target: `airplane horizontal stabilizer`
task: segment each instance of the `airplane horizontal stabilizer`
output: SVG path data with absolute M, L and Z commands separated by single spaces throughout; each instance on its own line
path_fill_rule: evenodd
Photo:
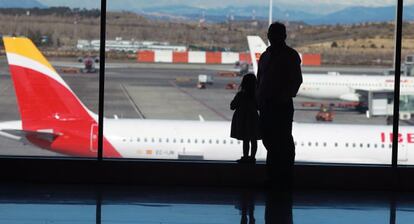
M 46 131 L 30 131 L 24 130 L 8 129 L 4 129 L 0 131 L 3 132 L 7 134 L 15 137 L 15 139 L 20 138 L 20 140 L 29 138 L 33 138 L 49 142 L 53 142 L 59 135 L 60 134 L 53 133 Z

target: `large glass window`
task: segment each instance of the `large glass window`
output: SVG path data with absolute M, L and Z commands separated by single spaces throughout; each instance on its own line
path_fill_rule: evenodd
M 15 156 L 56 156 L 95 157 L 97 149 L 97 130 L 98 80 L 97 70 L 98 62 L 98 51 L 87 46 L 84 40 L 99 38 L 100 16 L 100 0 L 88 1 L 89 9 L 83 9 L 84 5 L 80 5 L 58 1 L 35 1 L 22 5 L 4 1 L 0 3 L 1 33 L 3 38 L 1 42 L 0 95 L 0 154 Z
M 230 138 L 230 123 L 233 113 L 229 105 L 237 92 L 243 75 L 255 71 L 254 63 L 269 43 L 266 38 L 269 5 L 263 3 L 241 4 L 234 8 L 234 2 L 209 3 L 202 8 L 190 2 L 184 2 L 180 5 L 159 2 L 155 4 L 137 3 L 121 6 L 114 1 L 108 0 L 106 51 L 105 127 L 103 144 L 105 157 L 115 158 L 185 159 L 208 160 L 237 160 L 242 154 L 242 141 Z M 288 45 L 296 49 L 301 55 L 304 81 L 295 100 L 294 136 L 297 162 L 391 164 L 393 86 L 394 21 L 395 4 L 372 4 L 348 2 L 340 5 L 320 3 L 288 5 L 275 1 L 272 20 L 286 23 Z M 95 156 L 97 151 L 98 74 L 100 38 L 100 0 L 84 4 L 63 3 L 59 1 L 47 1 L 23 8 L 6 5 L 0 10 L 2 34 L 5 38 L 0 75 L 0 103 L 4 106 L 0 112 L 1 155 L 53 156 Z M 401 117 L 408 120 L 411 102 L 408 78 L 401 82 Z M 410 23 L 406 22 L 404 30 L 403 59 L 407 59 L 404 75 L 410 75 Z M 401 138 L 408 142 L 400 145 L 399 161 L 408 164 L 411 133 L 403 126 Z M 260 141 L 256 157 L 260 161 L 265 160 L 266 151 Z M 40 71 L 47 74 L 38 79 L 33 75 L 28 78 L 17 74 L 36 74 Z M 25 47 L 19 42 L 29 40 L 35 44 Z M 250 45 L 247 36 L 255 40 L 256 46 Z
M 268 3 L 252 3 L 247 6 L 242 4 L 234 9 L 231 1 L 210 4 L 202 9 L 188 2 L 178 6 L 167 3 L 158 3 L 153 7 L 143 4 L 131 6 L 127 13 L 121 12 L 109 1 L 107 21 L 107 50 L 105 114 L 105 136 L 111 144 L 104 147 L 104 155 L 108 157 L 172 159 L 236 160 L 242 155 L 242 142 L 230 138 L 230 123 L 233 113 L 228 106 L 237 92 L 243 75 L 248 72 L 254 72 L 253 63 L 267 47 Z M 304 81 L 294 102 L 296 108 L 293 132 L 296 148 L 296 162 L 307 162 L 373 164 L 390 164 L 392 143 L 389 137 L 393 130 L 388 118 L 392 116 L 393 76 L 389 73 L 393 66 L 395 4 L 368 5 L 349 1 L 339 6 L 320 3 L 289 5 L 276 1 L 272 21 L 280 21 L 287 25 L 287 43 L 301 54 Z M 263 161 L 267 153 L 260 141 L 256 159 Z M 249 47 L 247 36 L 254 40 L 255 46 Z M 378 16 L 377 11 L 382 10 L 385 16 Z M 307 10 L 328 7 L 328 10 Z M 249 51 L 255 57 L 252 62 Z M 298 10 L 306 10 L 305 14 Z
M 309 19 L 304 19 L 305 24 L 290 23 L 289 30 L 288 42 L 302 54 L 302 68 L 304 81 L 299 92 L 299 96 L 295 98 L 296 113 L 295 111 L 297 150 L 297 161 L 309 161 L 347 163 L 390 164 L 392 143 L 390 136 L 392 132 L 392 125 L 387 118 L 392 116 L 392 101 L 394 88 L 393 83 L 394 78 L 392 73 L 394 52 L 394 26 L 395 4 L 366 5 L 349 1 L 342 6 L 337 7 L 332 6 L 331 10 L 321 12 Z M 323 7 L 323 5 L 316 3 L 311 7 Z M 383 15 L 376 14 L 377 10 L 381 10 Z M 322 143 L 326 141 L 326 148 Z
M 398 153 L 398 163 L 402 165 L 414 165 L 412 148 L 414 150 L 414 132 L 412 129 L 412 115 L 414 111 L 414 49 L 413 42 L 414 44 L 414 34 L 412 30 L 413 25 L 409 16 L 411 7 L 408 2 L 405 2 L 403 10 L 403 15 L 402 38 L 401 61 L 400 103 L 400 115 L 399 113 L 400 123 L 398 141 L 399 142 Z

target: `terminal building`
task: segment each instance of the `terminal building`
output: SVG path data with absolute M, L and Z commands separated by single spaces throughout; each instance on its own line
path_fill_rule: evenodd
M 124 40 L 120 37 L 118 37 L 114 40 L 106 40 L 105 45 L 106 43 L 106 51 L 116 51 L 131 52 L 135 53 L 140 50 L 168 50 L 172 51 L 183 52 L 187 50 L 187 46 L 175 45 L 171 45 L 167 42 L 143 41 L 128 40 Z M 100 47 L 100 40 L 87 40 L 81 39 L 77 41 L 76 49 L 80 50 L 87 51 L 99 51 Z

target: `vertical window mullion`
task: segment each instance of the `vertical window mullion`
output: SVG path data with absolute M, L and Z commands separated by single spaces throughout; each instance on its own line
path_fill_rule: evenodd
M 398 144 L 399 122 L 399 108 L 400 88 L 401 66 L 401 58 L 402 36 L 402 30 L 403 8 L 403 0 L 397 0 L 395 28 L 395 43 L 394 66 L 395 71 L 394 84 L 394 98 L 393 119 L 393 123 L 392 156 L 392 167 L 397 169 L 398 165 Z
M 99 77 L 99 100 L 98 122 L 99 126 L 98 133 L 98 152 L 97 157 L 98 161 L 102 161 L 103 157 L 103 141 L 104 109 L 104 92 L 105 70 L 105 64 L 106 30 L 106 12 L 107 0 L 101 0 L 100 35 L 100 53 L 99 58 L 100 56 Z

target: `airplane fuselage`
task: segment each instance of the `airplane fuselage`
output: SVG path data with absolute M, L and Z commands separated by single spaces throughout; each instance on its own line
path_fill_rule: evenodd
M 230 122 L 216 122 L 149 120 L 127 120 L 107 119 L 105 125 L 105 136 L 122 157 L 131 158 L 174 159 L 231 160 L 237 160 L 242 154 L 242 142 L 229 137 L 230 133 Z M 343 125 L 331 124 L 304 124 L 294 123 L 293 132 L 296 148 L 296 161 L 311 162 L 356 163 L 368 163 L 389 164 L 391 160 L 392 126 Z M 410 155 L 409 149 L 414 149 L 414 129 L 402 127 L 400 133 L 400 151 L 399 158 L 401 162 L 407 162 L 412 155 L 414 161 L 414 154 Z M 259 148 L 257 154 L 257 160 L 265 160 L 267 151 L 259 141 Z
M 377 76 L 355 75 L 338 75 L 316 74 L 303 74 L 303 82 L 297 95 L 308 97 L 326 99 L 338 99 L 350 101 L 358 101 L 358 96 L 355 90 L 376 91 L 394 91 L 394 78 L 387 76 Z M 403 77 L 401 80 L 401 93 L 414 93 L 414 78 L 410 77 Z

